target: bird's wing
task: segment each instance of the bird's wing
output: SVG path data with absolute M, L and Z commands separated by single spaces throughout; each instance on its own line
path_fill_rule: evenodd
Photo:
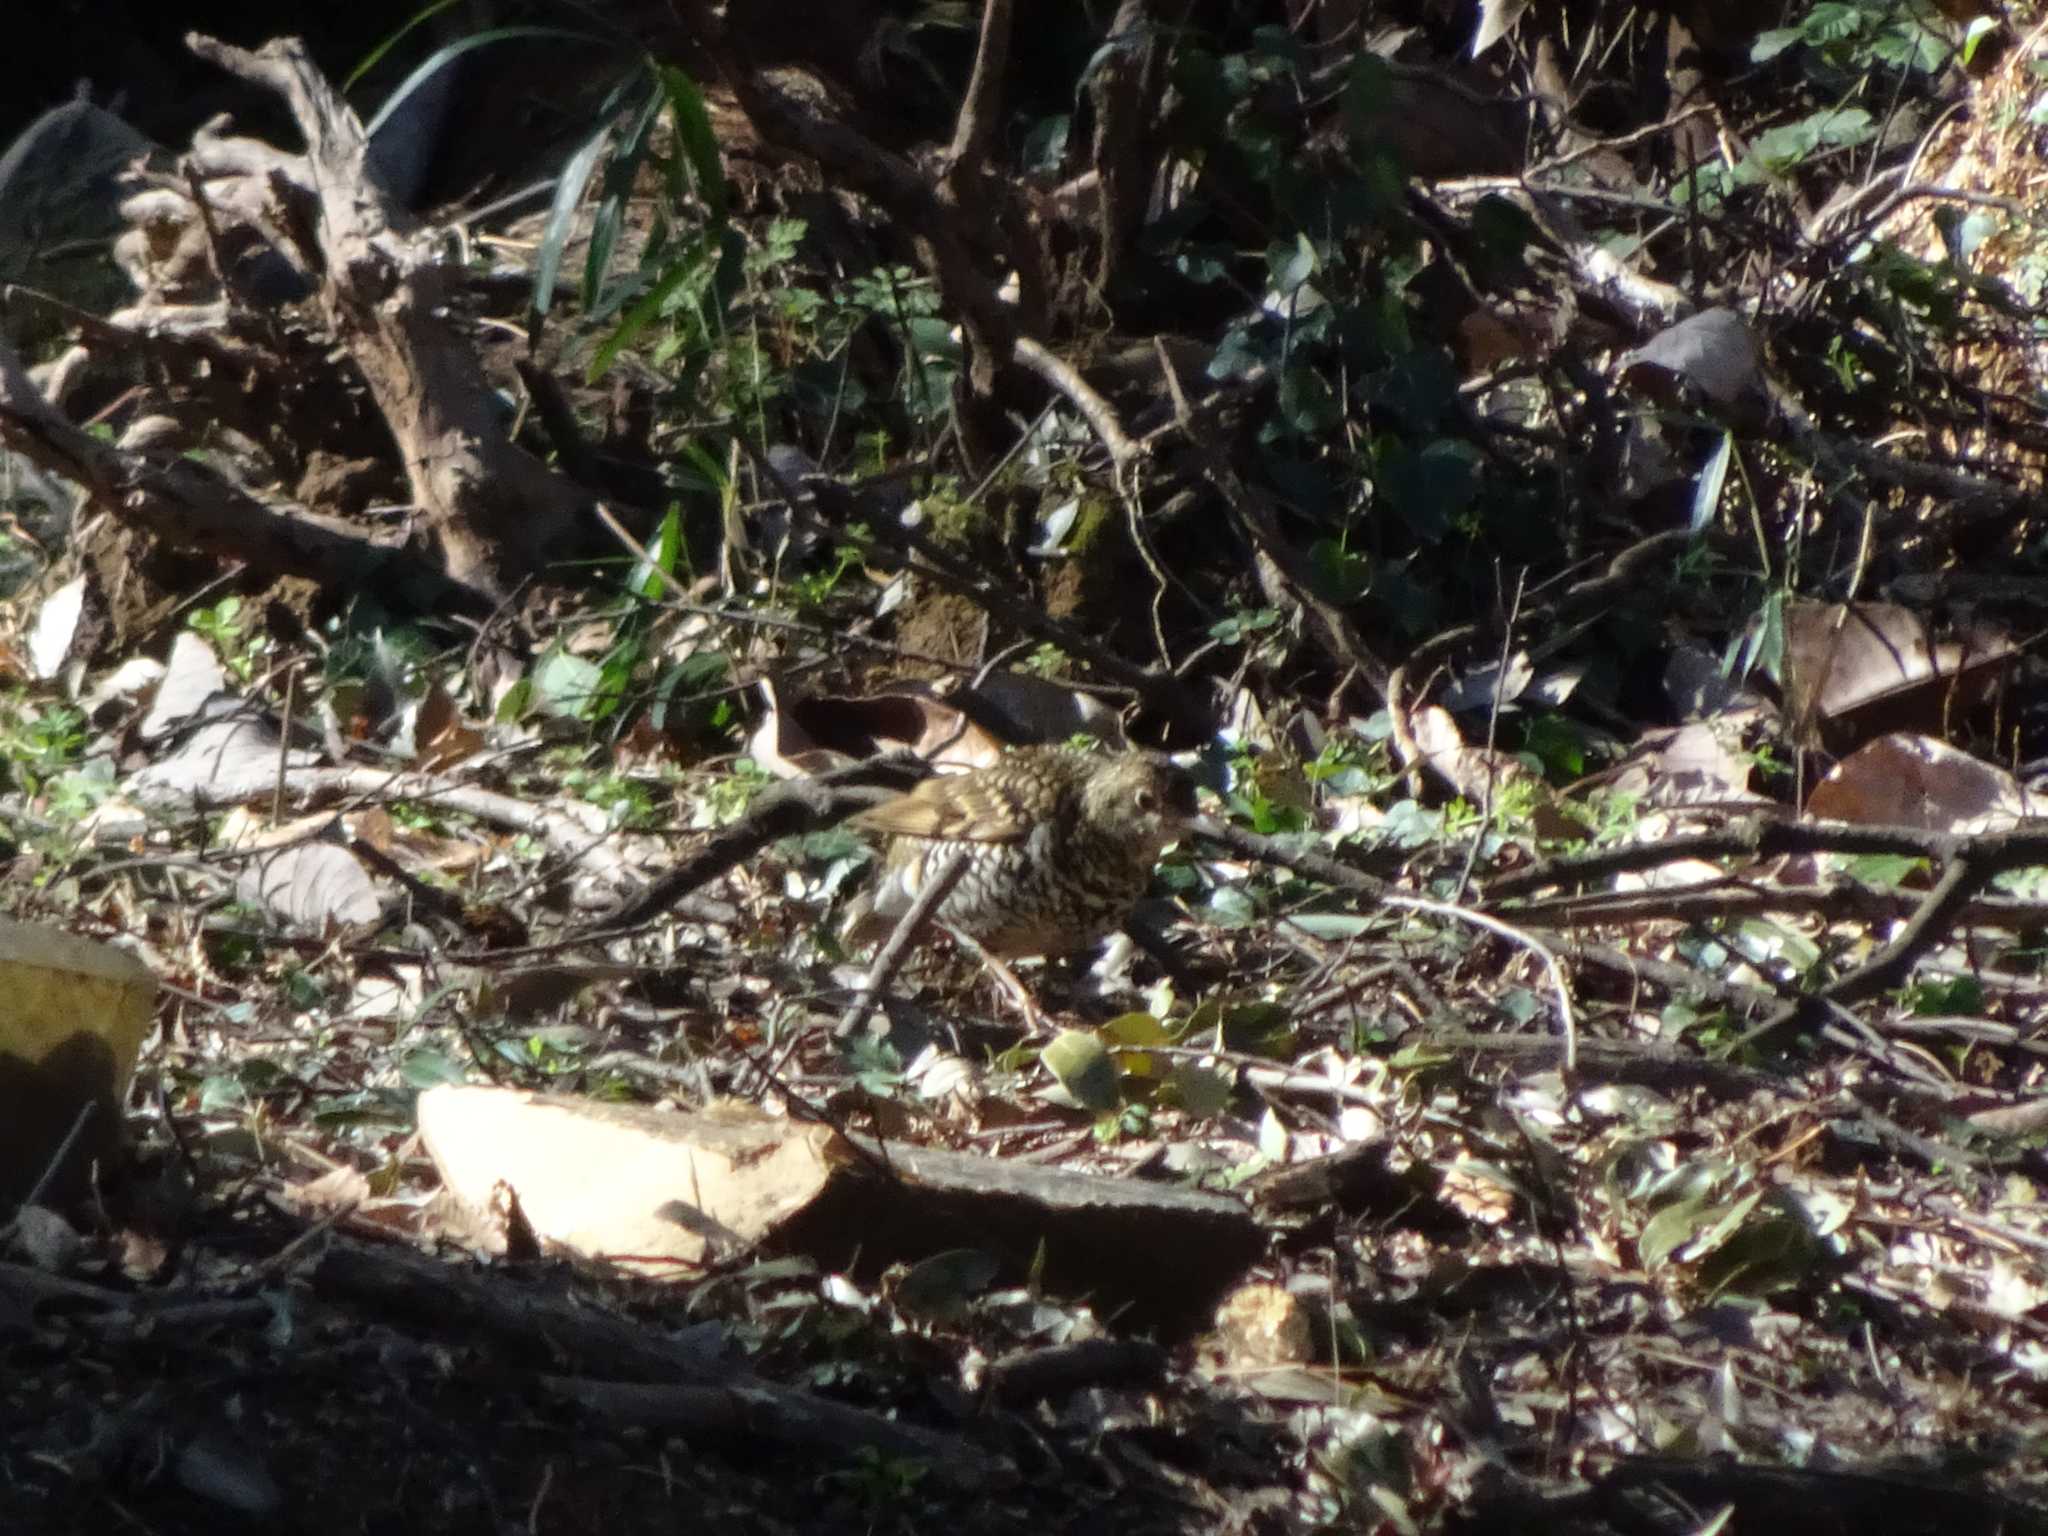
M 907 793 L 850 818 L 854 826 L 877 834 L 940 840 L 996 843 L 1013 841 L 1024 836 L 1031 826 L 1031 817 L 1014 794 L 976 774 L 933 777 L 922 782 Z

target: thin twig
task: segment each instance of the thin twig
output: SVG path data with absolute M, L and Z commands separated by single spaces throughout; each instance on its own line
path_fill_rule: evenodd
M 849 1040 L 863 1028 L 879 997 L 899 971 L 919 934 L 965 873 L 969 856 L 967 849 L 954 849 L 939 863 L 877 953 L 854 999 L 834 1031 L 835 1039 Z
M 1120 468 L 1143 452 L 1142 446 L 1126 434 L 1113 407 L 1068 364 L 1031 337 L 1019 335 L 1014 342 L 1013 353 L 1015 360 L 1069 400 L 1085 419 Z
M 18 1227 L 20 1210 L 39 1204 L 56 1180 L 61 1170 L 98 1107 L 96 1101 L 89 1099 L 81 1104 L 68 1131 L 44 1167 L 36 1182 L 17 1208 L 17 1214 L 0 1231 L 0 1242 L 10 1238 Z

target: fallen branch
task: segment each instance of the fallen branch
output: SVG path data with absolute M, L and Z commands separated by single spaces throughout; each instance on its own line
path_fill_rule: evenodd
M 301 575 L 338 589 L 391 583 L 394 568 L 401 586 L 414 583 L 401 556 L 401 534 L 368 532 L 343 520 L 298 507 L 267 505 L 203 464 L 180 454 L 162 457 L 121 448 L 72 423 L 35 388 L 14 348 L 0 340 L 0 445 L 23 456 L 38 468 L 82 487 L 96 503 L 127 525 L 179 548 L 194 549 L 239 562 L 260 575 Z M 427 574 L 417 584 L 424 607 L 454 599 L 467 609 L 483 604 L 485 594 L 462 583 Z M 0 289 L 0 308 L 17 294 Z
M 202 178 L 236 179 L 262 169 L 278 224 L 289 233 L 299 264 L 318 277 L 318 301 L 330 332 L 348 347 L 395 440 L 423 524 L 438 543 L 445 571 L 462 584 L 500 596 L 568 548 L 579 531 L 582 493 L 506 437 L 475 352 L 449 321 L 457 267 L 446 259 L 433 232 L 420 230 L 387 198 L 370 169 L 364 129 L 295 39 L 277 39 L 252 52 L 192 33 L 186 43 L 200 57 L 283 98 L 308 145 L 303 155 L 288 155 L 248 140 L 199 138 L 189 158 Z

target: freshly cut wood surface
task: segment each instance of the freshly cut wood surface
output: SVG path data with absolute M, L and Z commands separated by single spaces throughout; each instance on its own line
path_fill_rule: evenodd
M 531 1235 L 544 1252 L 565 1252 L 655 1278 L 686 1279 L 757 1244 L 811 1257 L 822 1267 L 871 1274 L 948 1249 L 977 1248 L 996 1259 L 997 1284 L 1022 1284 L 1035 1272 L 1046 1289 L 1178 1329 L 1200 1321 L 1261 1250 L 1260 1230 L 1240 1200 L 1169 1184 L 1124 1179 L 841 1134 L 825 1126 L 772 1117 L 740 1104 L 692 1113 L 613 1105 L 490 1087 L 442 1086 L 420 1096 L 420 1132 L 448 1190 L 480 1225 L 485 1245 L 502 1252 Z
M 821 1192 L 835 1165 L 852 1155 L 830 1128 L 744 1112 L 672 1112 L 484 1087 L 443 1086 L 419 1098 L 420 1132 L 449 1189 L 503 1247 L 521 1222 L 546 1250 L 564 1250 L 654 1277 L 688 1278 L 701 1268 L 745 1249 Z

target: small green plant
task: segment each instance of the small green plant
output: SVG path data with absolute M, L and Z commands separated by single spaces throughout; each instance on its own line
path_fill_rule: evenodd
M 1830 338 L 1825 360 L 1843 393 L 1853 395 L 1862 389 L 1872 376 L 1842 336 L 1837 335 Z
M 187 626 L 209 644 L 226 670 L 238 681 L 246 683 L 255 676 L 261 662 L 270 650 L 269 638 L 258 630 L 241 597 L 231 595 L 212 606 L 195 609 L 187 617 Z
M 5 762 L 16 782 L 30 795 L 41 794 L 53 779 L 76 765 L 87 741 L 83 712 L 67 704 L 36 705 L 20 694 L 0 697 L 0 762 Z
M 319 976 L 299 966 L 291 965 L 286 968 L 280 980 L 281 992 L 292 1007 L 305 1011 L 310 1011 L 325 1006 L 328 1000 L 326 984 Z
M 1985 1001 L 1981 983 L 1972 977 L 1916 978 L 1901 993 L 1909 1013 L 1918 1016 L 1973 1015 L 1983 1011 Z
M 666 817 L 665 807 L 658 802 L 655 788 L 646 782 L 607 769 L 575 768 L 564 774 L 563 787 L 573 795 L 605 811 L 612 827 L 645 830 L 661 825 Z
M 1587 735 L 1583 728 L 1566 716 L 1550 712 L 1529 715 L 1524 722 L 1522 752 L 1535 759 L 1546 779 L 1552 782 L 1576 780 L 1587 774 L 1589 757 Z
M 586 1031 L 575 1025 L 538 1030 L 525 1036 L 516 1049 L 516 1058 L 526 1067 L 545 1076 L 559 1076 L 579 1071 L 586 1057 L 590 1038 Z M 507 1042 L 504 1049 L 507 1056 L 515 1056 L 514 1048 Z
M 1276 629 L 1281 624 L 1281 615 L 1278 609 L 1267 607 L 1240 610 L 1228 615 L 1210 627 L 1211 637 L 1225 644 L 1240 644 L 1257 635 Z
M 1598 787 L 1578 798 L 1577 807 L 1588 819 L 1594 843 L 1604 845 L 1630 841 L 1637 836 L 1642 817 L 1641 792 Z
M 631 681 L 631 657 L 620 654 L 618 648 L 596 663 L 557 644 L 537 659 L 526 681 L 531 685 L 524 704 L 544 714 L 589 723 L 608 719 L 618 709 Z
M 719 738 L 726 736 L 740 720 L 731 658 L 721 650 L 703 650 L 687 656 L 665 668 L 651 689 L 645 711 L 650 725 L 657 730 Z
M 1384 740 L 1372 741 L 1350 734 L 1336 734 L 1328 739 L 1317 757 L 1304 765 L 1304 774 L 1310 783 L 1339 796 L 1365 795 L 1384 789 L 1394 778 L 1387 744 Z
M 799 613 L 822 609 L 834 594 L 847 573 L 860 567 L 863 557 L 858 549 L 849 545 L 840 545 L 834 549 L 827 563 L 790 579 L 784 588 Z
M 903 1061 L 893 1045 L 863 1035 L 848 1041 L 845 1048 L 847 1064 L 861 1090 L 870 1096 L 881 1099 L 894 1099 L 902 1096 L 905 1088 Z
M 1039 644 L 1017 661 L 1017 670 L 1042 678 L 1056 678 L 1065 674 L 1069 664 L 1066 654 L 1061 648 L 1049 642 Z
M 1232 791 L 1226 799 L 1234 817 L 1244 820 L 1257 832 L 1266 836 L 1307 831 L 1311 824 L 1310 808 L 1305 797 L 1296 792 L 1300 783 L 1289 767 L 1245 753 L 1233 761 Z
M 928 1462 L 890 1455 L 870 1446 L 857 1449 L 847 1470 L 830 1472 L 819 1479 L 821 1485 L 844 1493 L 859 1504 L 866 1522 L 871 1526 L 891 1516 L 901 1521 L 911 1512 L 905 1507 L 931 1469 Z
M 1876 67 L 1927 72 L 1941 68 L 1953 52 L 1938 12 L 1933 6 L 1892 0 L 1820 0 L 1789 26 L 1759 33 L 1752 45 L 1751 58 L 1764 63 L 1797 46 L 1810 50 L 1815 64 L 1846 76 L 1858 76 Z
M 754 798 L 774 783 L 773 778 L 750 758 L 740 758 L 733 763 L 730 775 L 711 784 L 704 792 L 704 804 L 714 825 L 724 825 L 736 820 L 745 813 Z
M 1148 1105 L 1137 1102 L 1126 1102 L 1115 1110 L 1098 1118 L 1091 1129 L 1092 1137 L 1101 1144 L 1112 1145 L 1129 1138 L 1141 1138 L 1153 1133 L 1153 1113 Z

